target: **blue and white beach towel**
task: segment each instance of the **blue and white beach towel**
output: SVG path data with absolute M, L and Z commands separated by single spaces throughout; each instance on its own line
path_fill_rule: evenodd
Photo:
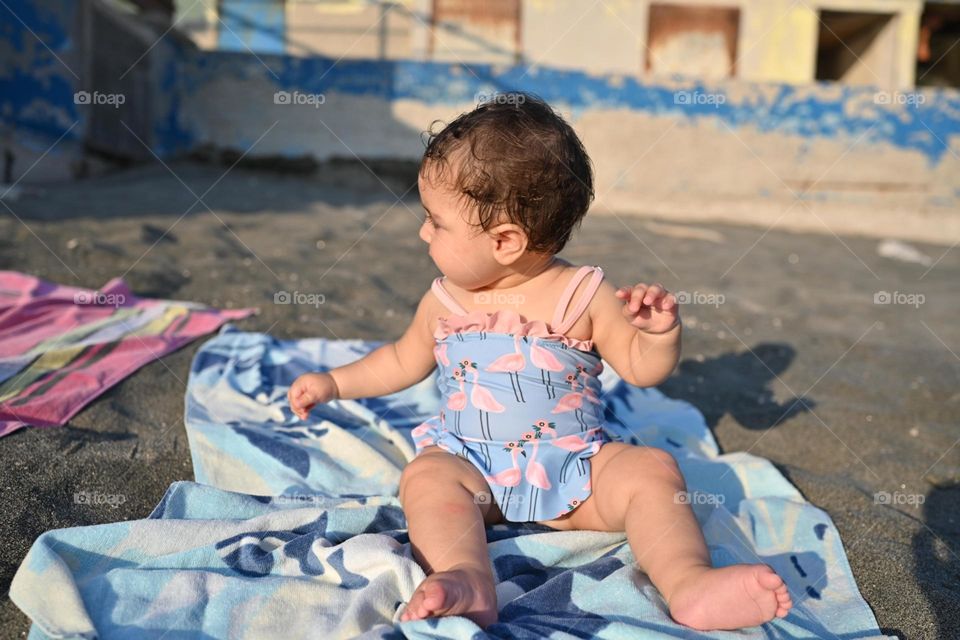
M 808 503 L 767 460 L 744 453 L 721 454 L 701 415 L 692 405 L 622 383 L 610 366 L 602 373 L 608 430 L 615 440 L 660 447 L 675 455 L 686 477 L 692 504 L 717 566 L 746 562 L 767 562 L 785 579 L 795 604 L 787 617 L 736 632 L 700 633 L 672 622 L 661 595 L 636 568 L 624 534 L 589 531 L 555 531 L 536 524 L 508 523 L 487 527 L 488 543 L 497 582 L 499 622 L 482 630 L 463 616 L 399 622 L 399 614 L 425 575 L 411 554 L 404 515 L 396 495 L 400 471 L 415 454 L 410 430 L 438 410 L 439 397 L 433 376 L 398 394 L 358 401 L 336 401 L 316 408 L 306 423 L 296 418 L 286 405 L 287 388 L 300 373 L 343 365 L 378 347 L 381 342 L 315 339 L 282 342 L 264 334 L 241 332 L 228 325 L 201 348 L 192 365 L 186 401 L 186 423 L 197 482 L 175 482 L 147 519 L 50 531 L 38 537 L 14 578 L 10 597 L 34 621 L 29 638 L 353 638 L 719 638 L 838 639 L 885 638 L 855 584 L 837 530 L 826 513 Z

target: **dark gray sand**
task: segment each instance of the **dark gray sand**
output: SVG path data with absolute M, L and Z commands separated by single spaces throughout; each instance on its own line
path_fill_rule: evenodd
M 857 582 L 885 632 L 909 639 L 960 638 L 960 401 L 959 246 L 942 256 L 947 247 L 916 246 L 938 263 L 933 269 L 878 256 L 876 239 L 791 233 L 725 225 L 675 225 L 709 239 L 683 238 L 645 218 L 591 214 L 563 256 L 574 263 L 600 264 L 616 285 L 660 281 L 672 291 L 723 296 L 722 304 L 685 304 L 682 362 L 661 390 L 695 404 L 705 415 L 724 453 L 745 450 L 771 460 L 810 502 L 827 511 L 839 529 Z M 380 166 L 383 183 L 360 166 L 330 165 L 314 176 L 290 176 L 238 167 L 217 183 L 227 166 L 173 164 L 177 178 L 161 166 L 141 168 L 86 182 L 40 188 L 40 193 L 10 204 L 24 225 L 0 207 L 0 268 L 20 270 L 63 283 L 97 287 L 123 273 L 138 294 L 199 301 L 224 307 L 261 306 L 262 313 L 237 325 L 286 337 L 396 339 L 437 272 L 417 235 L 419 208 L 414 188 L 400 204 L 395 199 L 411 185 L 409 170 Z M 4 591 L 33 541 L 45 530 L 147 517 L 171 482 L 193 478 L 182 418 L 184 385 L 198 342 L 145 367 L 99 398 L 62 428 L 27 428 L 0 440 L 4 513 L 0 581 Z M 29 620 L 6 598 L 0 608 L 1 637 L 24 637 Z M 325 294 L 321 308 L 272 304 L 277 290 Z M 74 504 L 74 492 L 98 491 L 126 497 L 119 506 Z M 925 295 L 922 305 L 873 303 L 877 291 Z M 886 504 L 874 497 L 879 491 L 893 496 Z

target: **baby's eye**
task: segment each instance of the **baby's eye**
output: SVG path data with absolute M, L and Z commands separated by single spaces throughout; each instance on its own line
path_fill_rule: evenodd
M 439 226 L 432 217 L 429 213 L 425 213 L 424 218 L 425 216 L 425 222 L 429 222 L 435 229 L 439 229 Z

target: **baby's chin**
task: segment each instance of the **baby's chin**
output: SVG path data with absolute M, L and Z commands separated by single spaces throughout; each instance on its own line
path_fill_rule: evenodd
M 447 270 L 437 264 L 438 269 L 446 279 L 445 282 L 465 291 L 480 292 L 495 288 L 497 283 L 516 272 L 499 264 L 491 257 L 487 259 L 477 257 L 467 266 L 446 264 Z
M 477 279 L 474 274 L 466 276 L 456 271 L 452 270 L 447 271 L 438 267 L 441 273 L 446 278 L 445 283 L 453 285 L 463 290 L 472 291 L 483 289 L 488 283 L 494 280 L 493 277 L 485 279 Z
M 481 292 L 487 290 L 494 279 L 492 279 L 485 281 L 476 281 L 472 280 L 464 281 L 458 280 L 454 277 L 447 276 L 447 282 L 452 284 L 462 290 L 472 292 Z

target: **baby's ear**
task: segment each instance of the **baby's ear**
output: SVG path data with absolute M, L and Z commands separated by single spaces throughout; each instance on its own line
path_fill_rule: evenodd
M 527 233 L 519 226 L 511 223 L 504 223 L 491 230 L 491 236 L 493 243 L 494 258 L 501 264 L 505 266 L 511 264 L 523 256 L 527 249 L 528 243 Z

